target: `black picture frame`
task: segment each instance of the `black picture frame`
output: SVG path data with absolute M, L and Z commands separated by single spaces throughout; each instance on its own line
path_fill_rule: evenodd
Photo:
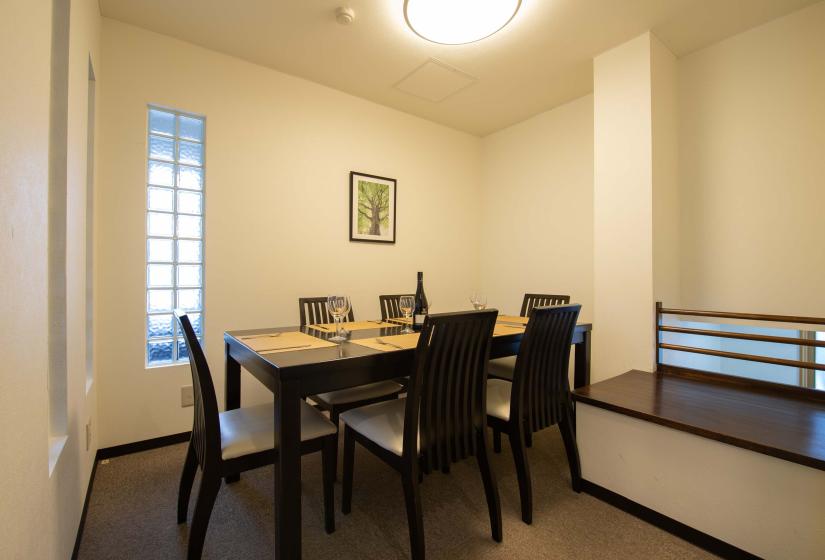
M 397 179 L 354 171 L 350 171 L 349 178 L 350 201 L 349 216 L 349 238 L 351 242 L 383 243 L 394 244 L 396 240 Z M 359 189 L 364 181 L 370 183 L 388 187 L 386 216 L 382 218 L 380 206 L 375 205 L 381 201 L 368 201 L 372 204 L 366 206 L 360 202 L 362 193 Z M 386 230 L 378 234 L 359 230 L 359 224 L 363 225 L 358 215 L 373 220 L 371 227 L 381 229 L 381 223 L 385 218 L 387 221 Z M 373 218 L 375 211 L 379 216 Z M 363 214 L 369 210 L 370 214 Z

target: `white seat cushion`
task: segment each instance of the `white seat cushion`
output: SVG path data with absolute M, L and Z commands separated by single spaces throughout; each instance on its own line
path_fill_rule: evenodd
M 508 422 L 510 415 L 510 404 L 512 383 L 501 379 L 488 379 L 487 386 L 487 414 Z
M 516 356 L 502 357 L 504 358 L 491 359 L 489 362 L 488 371 L 490 375 L 505 379 L 512 380 L 514 372 L 516 360 Z
M 230 410 L 219 414 L 219 419 L 221 436 L 222 458 L 227 460 L 258 452 L 272 449 L 274 441 L 274 413 L 272 403 Z M 305 402 L 301 400 L 301 441 L 306 441 L 334 434 L 338 429 L 323 414 Z
M 356 402 L 390 395 L 397 394 L 404 388 L 401 385 L 393 381 L 381 381 L 351 388 L 319 394 L 313 397 L 313 400 L 319 401 L 332 406 Z
M 369 405 L 343 412 L 340 417 L 346 425 L 377 444 L 381 447 L 401 457 L 403 450 L 403 440 L 406 398 L 402 398 Z

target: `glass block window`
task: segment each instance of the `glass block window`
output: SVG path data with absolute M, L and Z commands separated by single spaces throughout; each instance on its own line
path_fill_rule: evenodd
M 173 315 L 174 309 L 179 308 L 187 312 L 195 331 L 203 343 L 204 281 L 203 243 L 204 233 L 204 158 L 205 122 L 203 117 L 172 110 L 149 106 L 148 111 L 147 203 L 146 224 L 147 241 L 146 252 L 146 366 L 168 365 L 188 360 L 185 340 Z

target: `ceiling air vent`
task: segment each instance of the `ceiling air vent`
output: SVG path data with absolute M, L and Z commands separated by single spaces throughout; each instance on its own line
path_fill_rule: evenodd
M 394 85 L 396 89 L 426 100 L 437 103 L 474 84 L 477 78 L 432 57 Z

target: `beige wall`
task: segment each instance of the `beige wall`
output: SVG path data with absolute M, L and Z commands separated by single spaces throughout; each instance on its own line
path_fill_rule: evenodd
M 47 386 L 48 343 L 43 334 L 48 332 L 47 247 L 51 1 L 24 1 L 4 2 L 0 23 L 0 51 L 14 55 L 0 58 L 0 74 L 11 78 L 0 89 L 0 210 L 4 233 L 0 241 L 3 265 L 0 275 L 2 297 L 2 344 L 4 361 L 0 399 L 0 417 L 5 427 L 2 431 L 3 468 L 8 478 L 0 490 L 0 517 L 8 521 L 0 529 L 0 558 L 69 558 L 73 546 L 96 447 L 94 440 L 87 451 L 85 444 L 85 424 L 91 419 L 96 428 L 96 405 L 94 387 L 87 393 L 85 363 L 85 230 L 87 69 L 90 55 L 96 60 L 99 28 L 98 4 L 93 0 L 72 2 L 69 55 L 66 189 L 69 214 L 66 233 L 67 337 L 66 386 L 67 440 L 50 475 L 49 470 L 49 402 Z
M 820 3 L 764 25 L 680 59 L 680 173 L 682 204 L 682 291 L 686 306 L 742 311 L 823 316 L 825 309 L 822 287 L 825 276 L 825 260 L 821 249 L 825 200 L 825 3 Z
M 596 381 L 617 375 L 632 368 L 650 370 L 653 360 L 652 340 L 653 268 L 653 196 L 651 85 L 651 35 L 647 33 L 594 58 L 594 285 L 595 303 L 592 378 Z
M 0 393 L 0 410 L 5 426 L 0 432 L 4 469 L 15 476 L 0 486 L 0 509 L 4 520 L 16 519 L 16 524 L 0 523 L 0 557 L 20 557 L 30 550 L 34 557 L 46 558 L 51 549 L 37 528 L 49 499 L 48 470 L 48 398 L 46 390 L 48 354 L 42 335 L 47 331 L 47 243 L 50 33 L 51 2 L 19 0 L 4 4 L 0 24 L 0 51 L 20 55 L 0 57 L 0 74 L 20 78 L 6 81 L 0 91 L 0 186 L 0 222 L 3 228 L 0 245 L 4 265 L 0 269 L 0 282 L 4 296 L 0 302 L 1 345 L 5 363 L 2 369 L 3 389 Z
M 668 306 L 678 306 L 681 298 L 681 242 L 680 201 L 678 163 L 678 61 L 671 51 L 655 36 L 651 36 L 651 100 L 653 196 L 653 294 L 654 300 L 665 302 Z
M 582 303 L 581 319 L 589 322 L 593 312 L 593 97 L 588 95 L 483 138 L 483 162 L 480 288 L 487 294 L 490 305 L 508 313 L 518 314 L 524 292 L 570 294 L 573 302 Z
M 306 81 L 110 20 L 103 20 L 104 80 L 100 89 L 101 129 L 99 220 L 99 338 L 101 447 L 190 430 L 193 410 L 180 407 L 180 386 L 192 384 L 188 365 L 150 369 L 144 368 L 146 105 L 153 103 L 206 115 L 206 185 L 205 262 L 206 350 L 220 396 L 223 391 L 223 331 L 231 329 L 298 324 L 298 296 L 325 295 L 336 289 L 351 294 L 357 318 L 379 317 L 377 294 L 415 291 L 415 271 L 424 270 L 426 291 L 435 311 L 470 307 L 466 296 L 478 283 L 478 232 L 481 206 L 477 194 L 481 173 L 479 139 Z M 351 169 L 398 179 L 397 244 L 389 246 L 348 241 L 348 174 Z M 245 403 L 268 398 L 265 389 L 250 376 L 243 377 Z

